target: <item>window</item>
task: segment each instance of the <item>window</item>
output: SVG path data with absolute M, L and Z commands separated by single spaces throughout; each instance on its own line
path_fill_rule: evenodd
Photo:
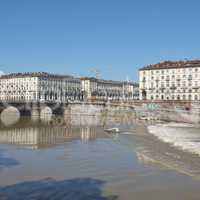
M 190 80 L 192 80 L 192 75 L 189 75 L 188 78 Z

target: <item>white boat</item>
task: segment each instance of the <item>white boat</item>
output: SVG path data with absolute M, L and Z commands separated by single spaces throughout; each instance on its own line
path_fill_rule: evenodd
M 119 128 L 109 128 L 111 129 L 106 129 L 103 131 L 110 133 L 119 133 L 120 132 Z

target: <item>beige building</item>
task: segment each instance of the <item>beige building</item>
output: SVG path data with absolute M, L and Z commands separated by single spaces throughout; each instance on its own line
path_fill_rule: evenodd
M 192 60 L 190 61 L 182 61 L 174 62 L 168 61 L 144 67 L 139 70 L 139 79 L 140 99 L 143 100 L 181 100 L 200 101 L 200 60 Z
M 87 99 L 91 99 L 91 98 L 108 100 L 107 99 L 113 100 L 128 99 L 137 99 L 139 95 L 138 89 L 138 85 L 136 83 L 107 80 L 92 78 L 76 78 L 72 76 L 51 74 L 43 72 L 39 72 L 35 73 L 16 73 L 5 75 L 0 76 L 0 101 L 37 101 L 44 102 L 42 101 L 57 102 L 80 101 Z
M 87 98 L 88 99 L 94 98 L 97 99 L 104 99 L 104 100 L 108 99 L 112 100 L 129 99 L 137 99 L 138 95 L 139 95 L 138 90 L 138 85 L 135 83 L 129 82 L 115 81 L 111 80 L 95 79 L 97 78 L 83 77 L 85 78 L 81 78 L 82 90 Z
M 0 100 L 5 101 L 55 101 L 64 102 L 70 100 L 82 100 L 81 87 L 81 83 L 80 79 L 71 76 L 57 75 L 41 72 L 43 73 L 19 73 L 15 74 L 3 75 L 0 78 Z

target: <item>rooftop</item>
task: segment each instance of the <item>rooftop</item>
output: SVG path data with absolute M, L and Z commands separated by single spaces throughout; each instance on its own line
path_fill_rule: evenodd
M 118 85 L 127 84 L 137 86 L 137 83 L 130 81 L 123 81 L 111 80 L 99 79 L 92 77 L 84 77 L 78 78 L 73 76 L 67 75 L 51 74 L 52 73 L 42 72 L 26 72 L 24 73 L 12 73 L 0 76 L 0 79 L 7 79 L 18 78 L 35 77 L 47 78 L 56 79 L 71 79 L 80 81 L 81 80 L 88 80 L 104 84 L 113 84 Z
M 33 77 L 51 78 L 57 79 L 60 78 L 58 79 L 70 78 L 74 78 L 73 76 L 65 75 L 53 74 L 45 72 L 27 72 L 23 73 L 12 73 L 0 76 L 0 79 L 18 78 Z
M 151 65 L 151 64 L 144 67 L 140 69 L 140 71 L 143 70 L 149 70 L 160 69 L 164 69 L 181 68 L 185 68 L 196 67 L 200 67 L 200 60 L 187 60 L 183 61 L 179 60 L 181 61 L 166 61 L 159 63 Z
M 120 84 L 125 84 L 129 83 L 129 84 L 137 86 L 137 83 L 135 83 L 131 81 L 123 81 L 111 80 L 99 79 L 92 77 L 82 77 L 81 80 L 88 80 L 100 83 L 107 84 L 117 84 L 122 85 Z

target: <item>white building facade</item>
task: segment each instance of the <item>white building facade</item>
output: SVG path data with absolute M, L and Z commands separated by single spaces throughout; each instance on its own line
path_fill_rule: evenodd
M 20 73 L 16 74 L 4 75 L 0 77 L 0 100 L 3 101 L 55 101 L 64 102 L 70 100 L 81 100 L 82 98 L 81 87 L 81 83 L 80 79 L 70 76 L 66 76 L 56 75 L 45 73 Z
M 182 61 L 174 62 L 168 61 L 161 63 L 144 67 L 140 69 L 139 74 L 139 78 L 140 100 L 177 100 L 196 101 L 200 101 L 200 60 L 193 60 L 191 61 Z
M 88 99 L 100 99 L 107 100 L 107 99 L 114 100 L 128 99 L 127 100 L 135 99 L 139 98 L 139 94 L 138 89 L 139 88 L 138 84 L 130 82 L 114 81 L 110 80 L 96 79 L 97 78 L 83 77 L 85 78 L 81 78 L 82 88 L 82 89 L 85 93 L 85 95 L 87 98 Z
M 19 73 L 4 75 L 0 76 L 0 101 L 8 101 L 12 102 L 23 101 L 30 102 L 34 101 L 45 102 L 60 102 L 77 101 L 81 101 L 89 99 L 116 100 L 131 100 L 139 98 L 139 88 L 138 84 L 132 82 L 126 81 L 127 82 L 107 80 L 92 78 L 76 78 L 72 76 L 51 74 L 43 72 L 38 72 L 36 73 Z

